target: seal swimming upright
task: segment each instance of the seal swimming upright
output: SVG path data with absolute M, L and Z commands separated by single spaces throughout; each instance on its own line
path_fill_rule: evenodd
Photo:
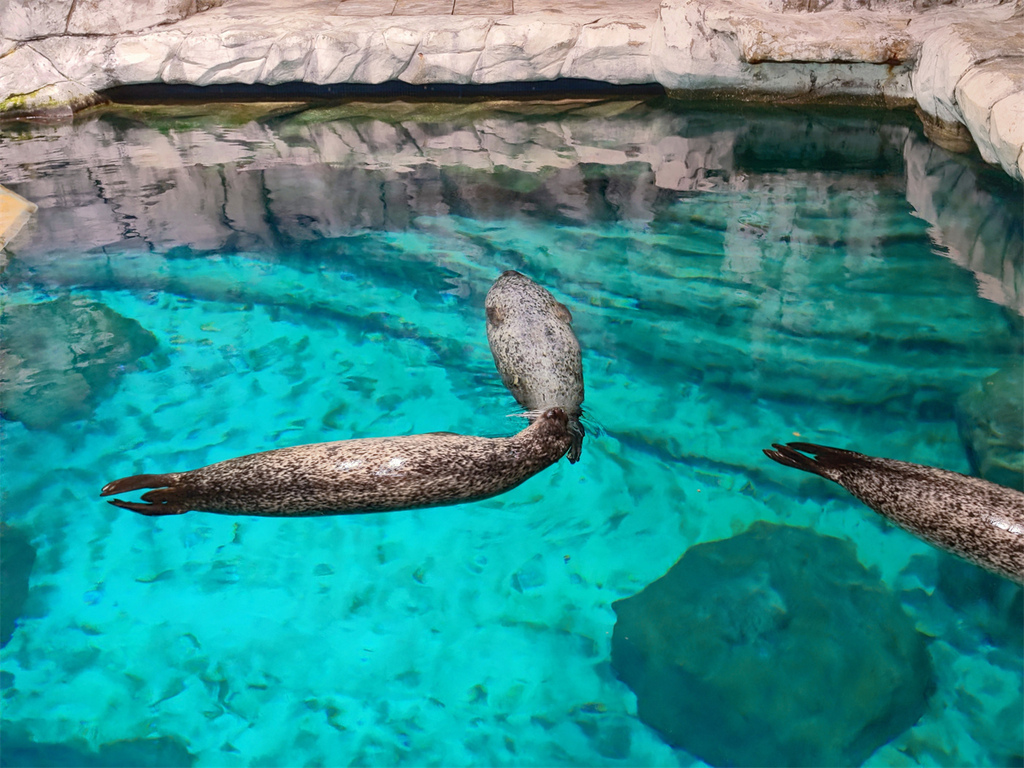
M 763 450 L 768 457 L 783 465 L 807 471 L 838 483 L 871 508 L 891 521 L 934 546 L 947 550 L 988 570 L 1018 583 L 1024 583 L 1024 493 L 980 479 L 941 469 L 890 459 L 872 457 L 851 451 L 797 441 L 786 445 L 773 444 L 774 450 Z
M 504 384 L 532 420 L 549 408 L 555 407 L 563 409 L 568 417 L 573 440 L 568 456 L 570 463 L 579 461 L 585 431 L 580 421 L 584 391 L 580 345 L 572 329 L 572 314 L 551 293 L 521 273 L 509 270 L 501 274 L 488 291 L 485 301 L 487 337 L 494 360 Z
M 554 463 L 568 450 L 571 442 L 566 415 L 561 409 L 549 409 L 519 434 L 506 438 L 484 438 L 443 432 L 400 437 L 356 439 L 290 447 L 235 458 L 185 472 L 135 475 L 111 482 L 102 488 L 101 497 L 154 487 L 142 496 L 142 503 L 110 500 L 113 505 L 147 515 L 174 515 L 193 510 L 226 514 L 290 517 L 378 512 L 446 505 L 480 500 L 508 491 Z

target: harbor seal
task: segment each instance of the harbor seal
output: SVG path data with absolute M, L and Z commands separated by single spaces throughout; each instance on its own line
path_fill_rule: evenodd
M 191 510 L 236 515 L 291 517 L 380 512 L 446 505 L 480 500 L 508 491 L 556 462 L 568 450 L 571 440 L 566 413 L 556 408 L 546 410 L 533 424 L 510 438 L 485 438 L 444 432 L 398 437 L 356 439 L 296 446 L 243 456 L 184 472 L 134 475 L 108 483 L 101 491 L 101 497 L 152 487 L 139 502 L 108 500 L 113 505 L 147 515 L 177 515 Z
M 783 465 L 807 471 L 838 483 L 864 503 L 894 523 L 927 542 L 1018 583 L 1024 583 L 1024 493 L 980 479 L 941 469 L 890 459 L 872 457 L 851 451 L 796 441 L 785 445 L 773 444 L 774 450 L 763 450 L 768 457 Z
M 501 274 L 488 291 L 485 301 L 487 338 L 495 362 L 504 384 L 532 420 L 549 408 L 561 408 L 567 414 L 573 439 L 568 458 L 571 463 L 579 461 L 585 432 L 581 422 L 584 388 L 580 345 L 572 329 L 572 314 L 551 293 L 521 273 L 509 270 Z

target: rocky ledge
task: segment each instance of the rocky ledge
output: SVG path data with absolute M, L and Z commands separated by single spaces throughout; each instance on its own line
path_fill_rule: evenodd
M 669 0 L 632 3 L 616 0 L 436 0 L 162 0 L 142 5 L 121 0 L 9 0 L 0 15 L 0 119 L 61 119 L 104 100 L 103 91 L 116 86 L 152 83 L 207 85 L 238 84 L 378 84 L 396 80 L 412 84 L 486 84 L 580 78 L 617 84 L 659 83 L 673 93 L 796 102 L 857 100 L 892 105 L 916 104 L 932 139 L 950 148 L 968 149 L 973 138 L 983 157 L 1020 181 L 1024 174 L 1024 0 Z

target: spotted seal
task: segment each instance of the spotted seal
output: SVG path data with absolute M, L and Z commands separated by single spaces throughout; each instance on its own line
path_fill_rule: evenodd
M 109 499 L 110 504 L 146 515 L 174 515 L 193 510 L 226 514 L 290 517 L 379 512 L 454 504 L 480 500 L 508 491 L 556 462 L 568 450 L 571 440 L 566 413 L 553 407 L 514 437 L 486 438 L 444 432 L 398 437 L 356 439 L 296 446 L 238 457 L 185 472 L 136 475 L 113 481 L 102 488 L 101 497 L 147 488 L 156 488 L 142 495 L 142 503 Z
M 572 329 L 572 314 L 551 293 L 521 273 L 512 270 L 502 273 L 490 288 L 485 299 L 487 337 L 494 360 L 504 384 L 531 419 L 552 406 L 566 411 L 573 440 L 568 456 L 570 463 L 579 461 L 585 429 L 580 422 L 584 392 L 580 344 Z
M 807 471 L 838 483 L 871 508 L 894 523 L 933 545 L 951 552 L 988 570 L 1018 583 L 1024 583 L 1024 493 L 980 479 L 941 469 L 889 459 L 872 457 L 851 451 L 797 441 L 786 445 L 773 444 L 774 450 L 763 450 L 768 457 L 783 465 Z

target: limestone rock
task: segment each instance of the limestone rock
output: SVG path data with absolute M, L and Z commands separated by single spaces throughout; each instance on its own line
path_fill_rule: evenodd
M 49 119 L 70 118 L 74 112 L 104 101 L 92 89 L 83 84 L 70 79 L 55 67 L 48 58 L 40 53 L 31 45 L 21 45 L 0 58 L 0 114 L 7 118 L 32 117 Z
M 594 79 L 620 84 L 652 82 L 653 72 L 650 56 L 653 24 L 639 21 L 602 20 L 582 27 L 576 45 L 570 50 L 561 70 L 561 77 Z
M 921 108 L 926 112 L 948 122 L 962 122 L 956 105 L 955 88 L 966 73 L 979 63 L 1005 56 L 1007 51 L 1024 51 L 1024 27 L 1016 23 L 993 24 L 989 21 L 968 22 L 962 21 L 945 26 L 924 39 L 919 60 L 912 79 L 915 96 Z
M 532 14 L 528 16 L 503 18 L 495 21 L 489 30 L 485 46 L 477 63 L 473 78 L 474 82 L 484 84 L 536 79 L 553 79 L 559 76 L 568 52 L 575 45 L 579 32 L 579 25 L 566 20 L 544 14 Z
M 993 106 L 990 116 L 990 136 L 994 152 L 1000 163 L 1009 173 L 1024 182 L 1024 90 L 1020 90 L 1002 99 Z
M 637 695 L 639 717 L 670 743 L 715 766 L 817 765 L 859 765 L 878 748 L 914 724 L 923 713 L 934 681 L 925 639 L 892 593 L 859 563 L 851 543 L 803 529 L 760 522 L 741 535 L 692 547 L 664 576 L 637 595 L 613 604 L 617 618 L 612 641 L 612 663 L 618 675 Z
M 990 119 L 994 106 L 1014 94 L 1024 93 L 1024 60 L 1000 58 L 979 65 L 970 70 L 958 83 L 955 89 L 955 99 L 966 124 L 969 128 L 984 159 L 988 162 L 1012 168 L 1016 161 L 1016 153 L 1012 151 L 1013 157 L 1000 155 L 993 143 L 998 140 L 993 134 L 994 128 Z M 1024 137 L 1018 137 L 1016 148 L 1024 145 Z M 1004 139 L 1000 146 L 1007 143 Z
M 44 429 L 65 421 L 86 418 L 115 383 L 120 374 L 156 348 L 156 338 L 134 320 L 123 317 L 104 305 L 84 299 L 64 297 L 49 302 L 25 305 L 7 305 L 3 317 L 5 345 L 0 351 L 0 382 L 3 388 L 2 414 L 5 419 L 22 422 L 31 429 Z
M 7 0 L 0 8 L 0 29 L 4 37 L 13 40 L 27 40 L 66 33 L 68 17 L 75 0 Z
M 36 556 L 36 551 L 25 532 L 0 521 L 0 647 L 6 645 L 12 636 L 28 594 L 30 576 Z
M 907 30 L 909 19 L 896 15 L 842 11 L 802 14 L 763 12 L 752 3 L 720 2 L 708 6 L 705 18 L 710 28 L 735 36 L 740 44 L 743 58 L 748 62 L 774 61 L 895 63 L 909 59 L 914 51 L 914 43 Z
M 1002 370 L 970 388 L 957 402 L 957 423 L 973 472 L 992 482 L 1024 491 L 1024 437 L 1020 428 L 1024 421 L 1024 403 L 1020 400 L 1024 388 L 1024 364 Z

